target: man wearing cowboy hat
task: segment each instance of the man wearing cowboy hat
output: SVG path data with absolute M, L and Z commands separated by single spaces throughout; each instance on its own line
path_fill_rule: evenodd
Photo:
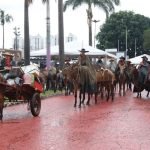
M 108 70 L 109 68 L 114 74 L 117 66 L 117 65 L 114 59 L 111 59 L 109 60 L 110 62 L 108 66 Z
M 90 62 L 90 60 L 88 56 L 84 54 L 90 51 L 84 50 L 86 49 L 81 49 L 80 51 L 80 55 L 78 59 L 78 64 L 82 66 L 89 66 Z
M 140 57 L 142 58 L 142 62 L 140 64 L 138 70 L 139 68 L 139 80 L 141 84 L 145 83 L 146 81 L 145 82 L 148 72 L 149 68 L 149 64 L 148 61 L 147 63 L 148 59 L 146 56 L 142 56 L 144 57 Z
M 70 58 L 68 56 L 65 60 L 65 67 L 69 67 L 71 65 L 70 62 Z
M 89 86 L 87 83 L 86 87 L 87 85 L 86 89 L 89 90 L 90 88 L 91 93 L 94 89 L 95 91 L 96 76 L 96 72 L 88 56 L 84 54 L 90 51 L 84 50 L 86 49 L 81 49 L 80 52 L 80 56 L 79 56 L 77 64 L 80 66 L 80 71 L 82 71 L 80 72 L 86 71 L 89 76 Z M 85 78 L 82 73 L 80 75 L 80 81 L 81 83 L 84 79 Z
M 126 69 L 127 67 L 125 61 L 125 57 L 121 56 L 119 61 L 118 62 L 117 67 L 116 65 L 115 75 L 117 79 L 120 71 L 120 70 L 125 69 L 125 75 L 126 73 Z

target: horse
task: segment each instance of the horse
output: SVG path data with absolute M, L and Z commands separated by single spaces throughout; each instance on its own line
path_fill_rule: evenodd
M 45 69 L 45 68 L 40 70 L 40 76 L 43 80 L 43 83 L 45 84 L 46 90 L 45 88 L 46 91 L 50 89 L 52 89 L 55 93 L 56 91 L 56 78 L 57 80 L 56 68 L 55 67 L 51 67 L 49 70 Z
M 0 82 L 1 86 L 0 91 L 0 119 L 2 123 L 3 114 L 4 100 L 4 90 L 5 92 L 4 84 L 6 84 L 6 81 L 2 74 L 0 72 Z
M 102 99 L 105 91 L 106 93 L 107 102 L 108 101 L 111 95 L 111 99 L 113 102 L 114 98 L 114 86 L 115 76 L 113 72 L 111 70 L 107 69 L 102 69 L 96 72 L 96 78 L 98 90 L 100 87 L 101 97 Z
M 126 68 L 123 64 L 123 66 L 120 65 L 118 70 L 117 70 L 115 74 L 116 82 L 117 83 L 119 84 L 119 93 L 120 97 L 122 94 L 121 94 L 123 91 L 123 95 L 124 97 L 126 93 L 125 92 L 125 86 L 127 81 L 127 77 Z
M 133 92 L 137 92 L 137 98 L 140 97 L 141 99 L 142 95 L 141 97 L 141 92 L 145 89 L 148 93 L 147 94 L 147 98 L 149 96 L 150 88 L 150 83 L 149 74 L 147 77 L 144 83 L 141 83 L 140 80 L 139 71 L 135 66 L 132 71 L 132 81 L 134 85 L 134 87 Z
M 70 80 L 66 74 L 64 74 L 63 77 L 64 88 L 65 92 L 65 96 L 70 95 L 72 92 L 73 94 L 73 81 L 72 83 L 71 78 Z
M 79 107 L 80 109 L 82 103 L 83 104 L 84 104 L 85 98 L 85 93 L 88 93 L 88 99 L 86 104 L 89 105 L 90 103 L 90 99 L 92 94 L 91 90 L 93 89 L 90 86 L 89 82 L 90 82 L 89 76 L 89 72 L 87 72 L 88 70 L 87 71 L 84 67 L 80 66 L 76 65 L 78 64 L 73 64 L 67 67 L 62 70 L 62 73 L 67 76 L 68 79 L 72 81 L 73 85 L 75 101 L 74 103 L 74 107 L 76 107 L 77 103 L 77 92 L 79 88 L 79 100 L 80 98 Z M 94 93 L 95 91 L 95 103 L 97 103 L 97 92 L 95 89 Z
M 58 70 L 56 76 L 56 89 L 60 90 L 62 93 L 62 91 L 64 87 L 64 77 L 61 70 Z

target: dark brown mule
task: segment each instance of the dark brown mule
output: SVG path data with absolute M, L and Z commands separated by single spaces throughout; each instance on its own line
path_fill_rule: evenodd
M 5 88 L 3 88 L 3 85 L 6 84 L 6 80 L 4 79 L 2 74 L 0 74 L 0 84 L 2 84 L 2 86 L 0 88 L 0 119 L 2 122 L 3 114 L 4 100 L 4 96 L 3 91 L 4 93 Z
M 89 105 L 90 103 L 90 99 L 92 94 L 90 90 L 89 84 L 89 80 L 86 78 L 88 78 L 87 73 L 82 70 L 82 68 L 80 71 L 80 67 L 76 64 L 72 64 L 71 66 L 67 67 L 62 70 L 64 76 L 65 74 L 69 79 L 70 80 L 72 81 L 73 85 L 73 87 L 75 99 L 74 107 L 76 107 L 77 103 L 77 93 L 79 89 L 79 98 L 80 100 L 79 107 L 81 107 L 81 104 L 84 104 L 85 97 L 85 93 L 88 93 L 88 100 L 86 104 Z M 84 76 L 85 75 L 84 81 L 83 79 L 81 83 L 81 72 L 84 73 L 86 73 L 82 75 Z M 95 89 L 95 103 L 97 103 L 97 92 Z M 89 89 L 86 88 L 88 87 Z
M 124 97 L 126 93 L 126 91 L 125 86 L 126 88 L 127 77 L 126 68 L 122 67 L 119 67 L 119 69 L 116 73 L 115 75 L 116 81 L 117 84 L 118 82 L 119 86 L 119 94 L 121 97 L 122 93 Z
M 141 96 L 141 92 L 145 89 L 147 92 L 148 90 L 147 97 L 149 96 L 150 88 L 150 79 L 149 81 L 148 76 L 143 84 L 142 82 L 141 84 L 139 77 L 139 73 L 138 68 L 137 70 L 135 66 L 134 69 L 132 71 L 132 81 L 134 85 L 134 87 L 133 92 L 137 93 L 137 97 L 141 97 L 139 98 L 143 97 Z
M 57 76 L 56 72 L 52 70 L 42 69 L 40 71 L 40 78 L 42 79 L 44 87 L 46 87 L 46 91 L 47 90 L 51 89 L 55 91 L 53 92 L 56 92 L 56 84 Z

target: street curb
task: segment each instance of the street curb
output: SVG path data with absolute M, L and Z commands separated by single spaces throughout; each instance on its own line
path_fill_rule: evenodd
M 8 107 L 21 104 L 26 103 L 23 101 L 19 101 L 17 102 L 5 102 L 4 104 L 4 108 L 7 107 Z M 44 100 L 51 97 L 60 96 L 64 95 L 64 93 L 60 94 L 54 94 L 47 96 L 41 96 L 41 100 Z

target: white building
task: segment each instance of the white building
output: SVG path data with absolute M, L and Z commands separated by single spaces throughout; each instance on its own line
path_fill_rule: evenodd
M 39 34 L 35 36 L 30 36 L 30 48 L 31 52 L 33 50 L 37 50 L 45 48 L 44 47 L 44 43 L 43 36 L 42 38 Z
M 12 46 L 14 50 L 17 50 L 25 48 L 24 47 L 24 41 L 22 37 L 18 36 L 17 39 L 15 37 L 12 42 L 13 44 L 12 45 L 14 46 Z
M 46 38 L 43 37 L 38 34 L 35 36 L 30 36 L 30 50 L 33 51 L 38 51 L 38 50 L 46 48 Z M 16 49 L 16 45 L 17 43 L 17 48 L 18 50 L 22 50 L 22 54 L 24 55 L 24 39 L 21 37 L 17 37 L 17 41 L 16 43 L 16 38 L 13 39 L 13 48 Z M 71 33 L 68 34 L 68 35 L 64 37 L 64 43 L 73 42 L 73 41 L 77 41 L 77 37 Z M 51 46 L 57 46 L 59 43 L 58 39 L 58 35 L 51 35 Z

